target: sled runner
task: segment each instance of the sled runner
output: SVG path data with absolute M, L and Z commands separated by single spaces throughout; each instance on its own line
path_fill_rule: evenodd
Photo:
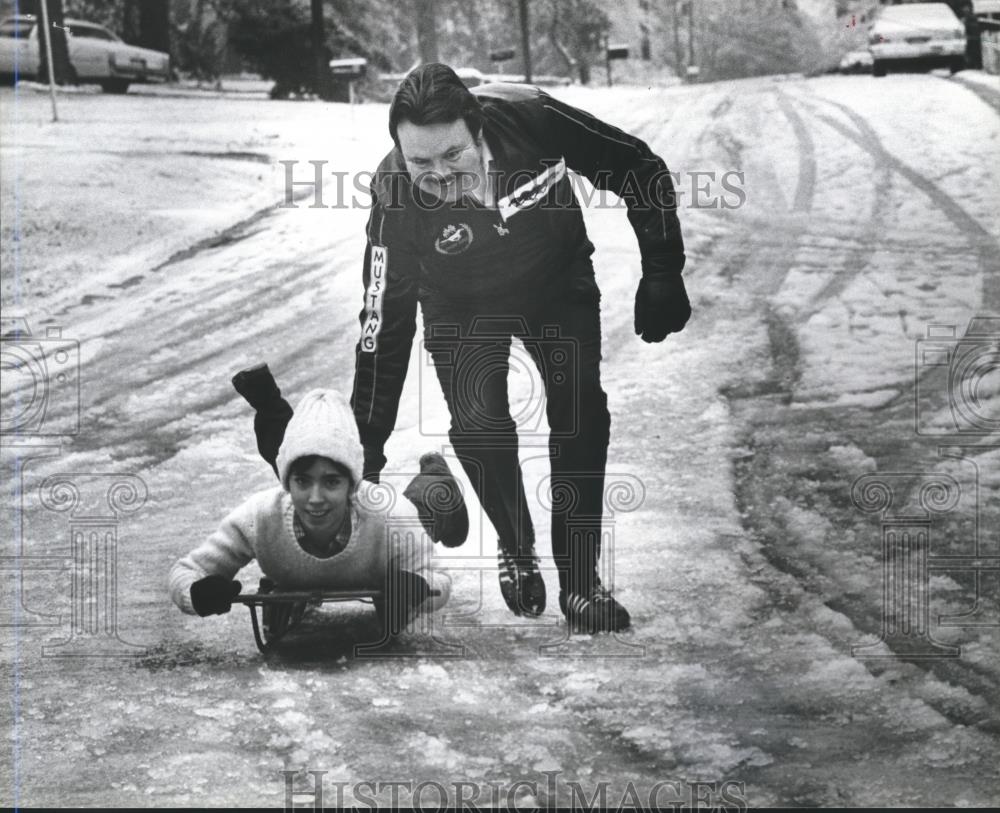
M 372 604 L 375 610 L 382 640 L 389 636 L 387 604 L 384 592 L 378 589 L 362 590 L 344 590 L 280 591 L 268 578 L 262 578 L 257 593 L 239 594 L 232 601 L 246 605 L 249 609 L 255 642 L 260 653 L 268 653 L 290 631 L 300 623 L 308 606 L 319 606 L 325 603 L 355 601 Z M 430 596 L 441 595 L 439 590 L 431 590 Z M 257 607 L 261 607 L 261 618 L 258 619 Z

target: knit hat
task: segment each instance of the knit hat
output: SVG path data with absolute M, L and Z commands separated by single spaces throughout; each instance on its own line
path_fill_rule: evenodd
M 337 391 L 328 389 L 314 389 L 305 395 L 295 408 L 294 413 L 287 426 L 276 460 L 279 476 L 283 486 L 287 491 L 290 468 L 293 462 L 302 457 L 313 455 L 323 456 L 347 468 L 355 487 L 362 479 L 364 454 L 353 412 L 345 397 Z

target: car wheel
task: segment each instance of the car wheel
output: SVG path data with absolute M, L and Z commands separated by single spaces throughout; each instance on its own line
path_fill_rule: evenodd
M 873 76 L 878 77 L 884 77 L 886 74 L 886 67 L 884 63 L 878 61 L 874 61 L 872 67 L 872 72 Z
M 105 93 L 116 94 L 124 94 L 128 91 L 129 83 L 127 80 L 117 79 L 108 79 L 102 81 L 100 85 Z

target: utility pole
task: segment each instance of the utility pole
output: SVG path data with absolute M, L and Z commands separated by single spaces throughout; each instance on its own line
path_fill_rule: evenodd
M 530 43 L 530 34 L 528 4 L 528 0 L 519 0 L 520 23 L 521 27 L 523 59 L 525 77 L 524 82 L 530 84 L 532 81 L 532 67 Z
M 44 31 L 45 59 L 46 59 L 52 110 L 53 122 L 58 122 L 57 108 L 55 90 L 55 80 L 53 60 L 53 53 L 51 43 L 51 35 L 52 29 L 50 26 L 47 5 L 45 0 L 41 0 L 40 7 L 42 26 L 42 31 Z

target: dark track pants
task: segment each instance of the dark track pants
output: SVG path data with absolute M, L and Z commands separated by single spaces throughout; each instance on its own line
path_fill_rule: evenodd
M 439 309 L 424 304 L 425 346 L 430 351 L 451 417 L 450 440 L 506 552 L 518 553 L 534 542 L 534 531 L 527 505 L 518 453 L 517 425 L 511 414 L 506 376 L 511 365 L 511 337 L 517 335 L 523 342 L 535 370 L 528 371 L 539 384 L 532 396 L 534 403 L 544 387 L 551 468 L 552 548 L 562 588 L 588 592 L 593 583 L 600 554 L 605 472 L 610 426 L 607 398 L 600 381 L 601 341 L 599 306 L 596 297 L 576 297 L 563 302 L 546 304 L 543 313 L 495 316 L 456 313 L 454 305 Z M 514 370 L 527 365 L 527 359 L 514 360 Z M 532 426 L 527 429 L 542 433 L 544 427 Z

